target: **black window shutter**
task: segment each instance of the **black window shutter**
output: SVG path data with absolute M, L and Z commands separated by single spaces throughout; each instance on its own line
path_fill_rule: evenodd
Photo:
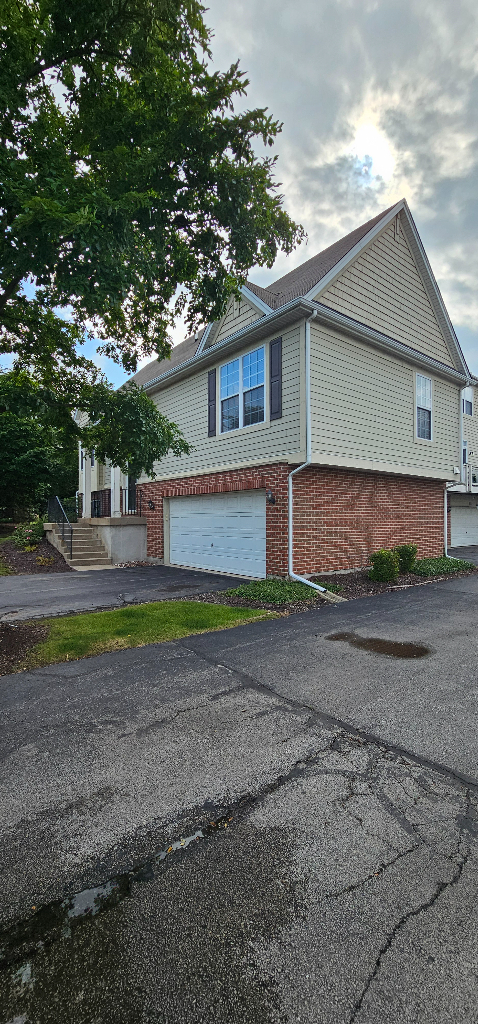
M 270 420 L 281 418 L 282 414 L 282 339 L 280 338 L 270 342 Z
M 208 371 L 208 436 L 211 437 L 216 435 L 216 369 Z

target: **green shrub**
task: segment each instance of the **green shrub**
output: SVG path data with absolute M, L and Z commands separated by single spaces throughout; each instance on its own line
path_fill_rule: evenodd
M 397 551 L 386 549 L 382 549 L 370 555 L 369 560 L 372 564 L 372 568 L 368 574 L 370 579 L 380 582 L 387 582 L 397 578 L 400 570 L 400 560 Z
M 30 551 L 34 550 L 43 537 L 44 529 L 43 521 L 38 518 L 29 523 L 22 523 L 16 528 L 13 534 L 13 542 L 17 548 Z
M 404 544 L 395 547 L 393 550 L 399 555 L 399 569 L 400 573 L 407 573 L 411 572 L 416 559 L 417 551 L 417 545 L 413 544 Z
M 469 571 L 477 568 L 473 563 L 463 560 L 450 558 L 444 556 L 425 558 L 416 561 L 413 568 L 414 573 L 425 576 L 437 576 L 462 571 Z

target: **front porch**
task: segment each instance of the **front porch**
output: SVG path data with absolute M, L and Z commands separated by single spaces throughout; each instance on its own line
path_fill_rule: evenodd
M 103 466 L 97 463 L 94 457 L 80 452 L 80 489 L 77 496 L 77 507 L 78 523 L 89 530 L 93 541 L 103 547 L 111 563 L 115 564 L 132 561 L 145 561 L 147 557 L 147 520 L 143 516 L 143 495 L 141 489 L 115 466 Z

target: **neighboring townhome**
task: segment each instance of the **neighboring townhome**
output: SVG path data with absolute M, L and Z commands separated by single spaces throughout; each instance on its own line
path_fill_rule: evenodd
M 467 545 L 478 545 L 478 382 L 475 378 L 472 383 L 462 392 L 462 435 L 463 439 L 461 465 L 462 469 L 460 482 L 449 485 L 448 497 L 449 519 L 448 541 L 454 547 Z
M 138 481 L 142 513 L 147 519 L 148 555 L 168 563 L 257 577 L 342 569 L 364 565 L 372 551 L 406 542 L 417 542 L 420 556 L 442 554 L 446 538 L 446 485 L 462 479 L 462 390 L 470 385 L 470 375 L 408 207 L 403 200 L 264 289 L 249 281 L 239 300 L 231 299 L 223 319 L 173 349 L 171 359 L 146 365 L 134 377 L 167 417 L 177 423 L 193 448 L 189 456 L 167 457 L 157 466 L 158 479 Z

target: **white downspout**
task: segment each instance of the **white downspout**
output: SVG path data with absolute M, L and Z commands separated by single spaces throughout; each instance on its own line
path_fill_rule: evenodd
M 305 322 L 305 374 L 306 396 L 306 462 L 292 470 L 288 477 L 288 569 L 289 577 L 310 587 L 322 593 L 328 593 L 326 588 L 313 583 L 306 578 L 295 573 L 293 569 L 293 477 L 311 464 L 311 393 L 310 370 L 310 322 L 318 315 L 315 310 Z
M 459 456 L 460 478 L 462 483 L 466 483 L 466 476 L 467 470 L 463 463 L 464 432 L 463 408 L 465 389 L 460 389 L 459 423 L 460 449 Z
M 448 532 L 448 514 L 447 507 L 448 489 L 445 484 L 444 493 L 444 553 L 445 557 L 448 557 L 448 544 L 447 540 Z

